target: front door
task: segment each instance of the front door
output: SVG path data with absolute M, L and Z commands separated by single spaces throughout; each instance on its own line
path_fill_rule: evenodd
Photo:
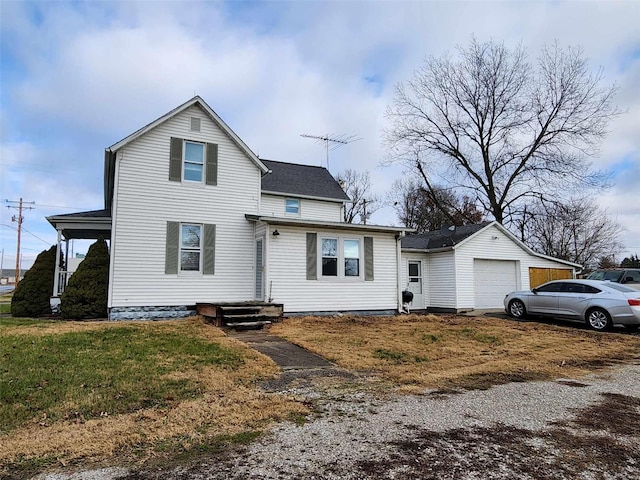
M 255 264 L 255 298 L 260 301 L 264 300 L 264 240 L 265 239 L 261 238 L 256 239 Z
M 408 260 L 408 284 L 407 289 L 412 292 L 414 296 L 411 305 L 411 309 L 424 309 L 423 280 L 423 275 L 422 262 L 419 260 Z

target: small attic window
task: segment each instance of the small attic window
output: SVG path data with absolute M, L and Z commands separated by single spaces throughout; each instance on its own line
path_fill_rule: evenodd
M 191 117 L 190 122 L 190 129 L 191 131 L 200 132 L 201 128 L 201 119 L 197 117 Z

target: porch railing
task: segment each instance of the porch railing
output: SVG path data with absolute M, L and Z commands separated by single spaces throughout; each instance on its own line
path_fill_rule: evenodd
M 60 271 L 59 273 L 58 282 L 58 289 L 57 296 L 60 296 L 64 291 L 68 283 L 68 281 L 73 272 L 64 271 Z

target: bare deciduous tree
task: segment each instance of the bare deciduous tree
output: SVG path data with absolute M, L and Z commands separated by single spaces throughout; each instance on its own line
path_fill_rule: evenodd
M 552 203 L 548 204 L 540 203 L 528 209 L 527 219 L 521 224 L 527 244 L 541 253 L 580 264 L 586 269 L 596 268 L 601 259 L 614 257 L 623 249 L 619 237 L 622 228 L 618 223 L 610 218 L 606 211 L 599 209 L 595 202 L 587 198 L 571 199 L 567 204 Z
M 607 173 L 592 170 L 589 157 L 597 153 L 599 144 L 606 134 L 609 120 L 620 112 L 613 103 L 616 86 L 604 87 L 601 73 L 592 74 L 580 48 L 561 49 L 558 45 L 543 49 L 536 65 L 530 63 L 522 46 L 512 50 L 493 42 L 482 43 L 472 38 L 467 48 L 459 47 L 459 60 L 446 56 L 427 59 L 411 80 L 397 86 L 394 101 L 385 114 L 391 125 L 385 130 L 385 140 L 390 148 L 391 161 L 404 161 L 417 173 L 435 198 L 436 188 L 453 189 L 479 203 L 485 211 L 501 223 L 507 223 L 520 212 L 519 207 L 533 198 L 545 200 L 586 187 L 605 186 L 608 181 Z
M 404 226 L 416 229 L 418 233 L 437 230 L 446 225 L 460 225 L 478 223 L 482 221 L 483 215 L 471 201 L 468 197 L 460 197 L 454 192 L 435 187 L 432 191 L 424 188 L 419 180 L 405 178 L 394 182 L 391 191 L 388 196 L 388 203 L 393 205 L 399 220 Z
M 371 183 L 369 171 L 359 172 L 351 169 L 347 169 L 337 175 L 336 179 L 341 185 L 346 194 L 349 196 L 352 202 L 345 205 L 344 214 L 344 221 L 347 223 L 365 223 L 375 211 L 379 210 L 381 204 L 378 196 L 371 192 Z

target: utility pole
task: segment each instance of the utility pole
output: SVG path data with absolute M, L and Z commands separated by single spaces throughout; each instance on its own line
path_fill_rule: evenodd
M 326 158 L 327 170 L 329 170 L 329 152 L 330 148 L 329 145 L 332 144 L 331 150 L 334 150 L 340 147 L 340 146 L 348 144 L 361 139 L 362 138 L 354 138 L 357 136 L 355 135 L 348 136 L 343 134 L 336 136 L 332 136 L 328 134 L 320 136 L 305 134 L 301 134 L 302 137 L 314 139 L 319 143 L 324 143 L 326 152 Z
M 18 210 L 18 215 L 12 217 L 12 221 L 18 223 L 17 232 L 17 251 L 16 256 L 15 279 L 15 285 L 17 285 L 19 281 L 20 269 L 20 259 L 21 237 L 21 229 L 24 218 L 22 215 L 22 210 L 30 210 L 35 208 L 33 207 L 23 207 L 24 204 L 32 205 L 36 202 L 24 202 L 21 197 L 19 201 L 15 201 L 5 200 L 5 202 L 11 204 L 6 207 L 10 209 L 12 208 Z

